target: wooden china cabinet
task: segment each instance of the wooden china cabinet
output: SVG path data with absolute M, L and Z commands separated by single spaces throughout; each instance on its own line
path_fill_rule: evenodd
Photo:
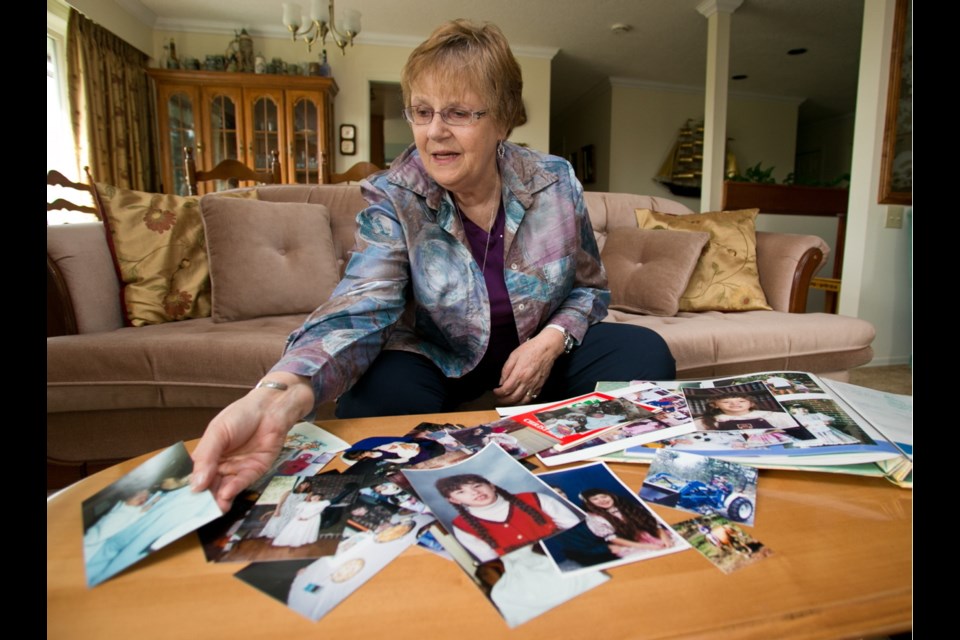
M 313 184 L 329 182 L 333 150 L 333 100 L 339 89 L 333 78 L 227 72 L 151 69 L 147 72 L 155 80 L 158 105 L 161 162 L 164 193 L 187 195 L 183 147 L 192 145 L 199 169 L 210 169 L 224 159 L 236 159 L 258 171 L 268 171 L 271 151 L 280 150 L 282 182 L 287 183 Z M 230 187 L 226 182 L 199 184 L 201 194 Z

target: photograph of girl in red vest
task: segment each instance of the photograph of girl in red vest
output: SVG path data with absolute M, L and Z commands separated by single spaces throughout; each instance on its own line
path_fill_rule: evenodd
M 453 534 L 464 548 L 482 563 L 576 525 L 581 519 L 559 500 L 545 493 L 534 491 L 512 493 L 494 484 L 480 474 L 466 473 L 441 478 L 435 482 L 436 490 L 453 505 L 457 512 L 452 521 Z

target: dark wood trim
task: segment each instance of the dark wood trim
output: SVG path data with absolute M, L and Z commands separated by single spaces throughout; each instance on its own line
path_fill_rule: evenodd
M 788 312 L 793 313 L 805 313 L 806 311 L 808 293 L 813 276 L 823 263 L 824 255 L 820 249 L 812 248 L 806 251 L 799 261 L 794 276 L 790 294 Z
M 849 194 L 847 189 L 837 188 L 771 184 L 725 181 L 724 185 L 723 210 L 738 209 L 759 208 L 761 213 L 808 215 L 819 216 L 835 216 L 839 213 L 847 213 Z
M 257 87 L 289 89 L 322 90 L 334 96 L 338 93 L 339 87 L 333 77 L 306 76 L 213 71 L 175 70 L 152 68 L 146 71 L 149 76 L 158 80 L 201 86 L 223 86 L 227 84 L 249 88 Z
M 841 280 L 844 249 L 849 190 L 840 188 L 800 186 L 726 181 L 724 185 L 722 209 L 726 210 L 756 208 L 765 214 L 787 214 L 837 218 L 837 233 L 835 242 L 832 278 Z M 806 280 L 802 297 L 804 306 L 797 310 L 793 299 L 799 300 L 796 280 L 791 297 L 790 312 L 804 312 L 809 284 L 816 269 L 822 264 L 824 257 L 822 253 Z M 825 294 L 825 307 L 829 312 L 836 313 L 839 294 L 828 290 Z

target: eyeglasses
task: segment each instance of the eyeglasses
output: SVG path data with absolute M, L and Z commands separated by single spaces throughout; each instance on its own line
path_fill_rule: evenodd
M 420 125 L 426 125 L 432 122 L 435 114 L 439 113 L 444 123 L 453 126 L 467 126 L 472 124 L 477 120 L 486 115 L 488 111 L 477 111 L 475 112 L 464 109 L 454 107 L 450 107 L 437 111 L 431 108 L 422 106 L 411 106 L 402 110 L 402 114 L 407 121 L 413 124 Z

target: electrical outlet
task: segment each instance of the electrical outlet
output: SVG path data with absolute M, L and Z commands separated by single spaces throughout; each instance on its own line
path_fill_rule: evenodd
M 887 212 L 885 228 L 894 228 L 899 229 L 903 227 L 903 207 L 897 206 L 888 206 Z

